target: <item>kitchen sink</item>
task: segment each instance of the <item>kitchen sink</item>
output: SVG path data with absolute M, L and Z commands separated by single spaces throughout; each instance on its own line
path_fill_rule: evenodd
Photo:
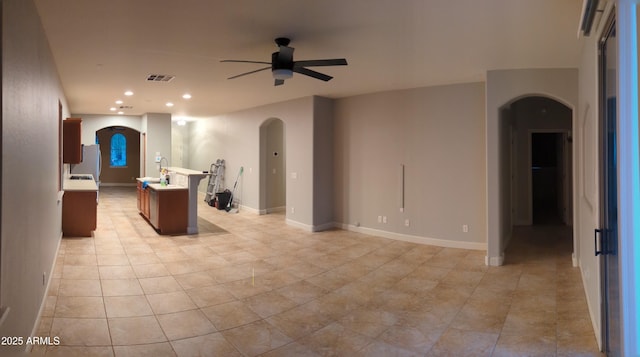
M 71 175 L 70 178 L 72 180 L 93 180 L 93 177 L 90 175 Z

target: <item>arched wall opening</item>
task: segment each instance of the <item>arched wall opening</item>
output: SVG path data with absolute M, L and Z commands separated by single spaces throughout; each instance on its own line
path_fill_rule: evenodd
M 500 196 L 502 231 L 504 239 L 504 249 L 509 243 L 514 227 L 538 225 L 573 225 L 573 138 L 572 127 L 573 110 L 552 97 L 537 95 L 517 97 L 504 105 L 499 110 L 499 130 L 500 136 L 499 161 L 501 185 Z
M 521 98 L 534 96 L 550 98 L 570 108 L 572 113 L 572 128 L 576 127 L 576 110 L 578 103 L 578 69 L 520 69 L 518 70 L 496 70 L 487 72 L 486 91 L 486 141 L 487 175 L 487 250 L 486 264 L 493 266 L 503 265 L 504 259 L 504 251 L 509 239 L 509 228 L 512 223 L 506 219 L 510 216 L 504 213 L 510 208 L 505 207 L 505 191 L 510 188 L 505 187 L 505 168 L 502 164 L 505 160 L 505 152 L 500 149 L 504 146 L 506 125 L 500 118 L 504 116 L 509 104 L 514 102 Z M 572 155 L 573 198 L 572 207 L 576 207 L 576 161 L 577 150 L 573 150 Z M 576 253 L 579 242 L 574 234 L 573 248 L 574 265 L 577 263 Z M 574 209 L 572 220 L 575 228 L 578 215 Z
M 100 129 L 96 131 L 96 143 L 100 145 L 101 167 L 100 180 L 102 185 L 131 185 L 135 184 L 135 180 L 140 174 L 141 152 L 140 148 L 141 142 L 140 138 L 141 136 L 138 130 L 123 126 L 108 126 Z
M 286 167 L 285 124 L 280 118 L 269 118 L 262 123 L 259 128 L 260 134 L 260 185 L 259 208 L 260 214 L 266 214 L 280 212 L 286 212 Z

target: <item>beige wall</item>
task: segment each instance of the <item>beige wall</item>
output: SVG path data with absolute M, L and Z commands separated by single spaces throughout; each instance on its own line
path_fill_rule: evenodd
M 284 143 L 284 123 L 278 119 L 270 119 L 261 126 L 261 130 L 264 130 L 264 135 L 261 135 L 261 156 L 264 161 L 264 165 L 261 173 L 264 177 L 265 181 L 261 187 L 265 187 L 265 194 L 266 204 L 263 208 L 270 212 L 284 209 L 286 204 L 286 182 L 285 161 L 286 159 Z
M 186 167 L 189 160 L 188 155 L 189 134 L 189 130 L 187 125 L 182 126 L 173 121 L 171 128 L 171 140 L 172 144 L 171 149 L 172 166 L 179 167 Z
M 314 183 L 313 154 L 314 96 L 254 108 L 238 112 L 198 120 L 189 124 L 189 168 L 196 170 L 207 170 L 212 162 L 219 158 L 226 160 L 226 168 L 225 187 L 232 188 L 240 167 L 244 167 L 244 172 L 238 184 L 236 199 L 245 208 L 258 213 L 267 208 L 260 203 L 260 126 L 268 119 L 278 118 L 284 122 L 285 131 L 286 203 L 287 210 L 286 218 L 289 223 L 308 230 L 315 230 L 313 187 Z M 207 184 L 203 181 L 199 190 L 203 192 Z
M 63 117 L 69 117 L 69 111 L 49 47 L 33 2 L 24 0 L 6 0 L 1 2 L 2 10 L 2 96 L 2 210 L 0 272 L 0 303 L 11 309 L 0 327 L 0 336 L 31 336 L 44 298 L 61 237 L 61 205 L 59 198 L 57 174 L 59 169 L 58 112 L 58 102 L 62 101 Z M 0 355 L 11 355 L 8 347 L 0 346 Z
M 395 238 L 434 244 L 480 249 L 486 249 L 485 153 L 484 83 L 465 84 L 386 92 L 340 99 L 336 100 L 334 124 L 335 156 L 335 219 L 346 228 L 379 234 Z M 405 165 L 405 206 L 402 213 L 402 180 L 401 165 Z M 387 223 L 378 223 L 378 216 L 387 216 Z M 468 233 L 463 232 L 462 225 L 469 225 Z M 404 225 L 409 219 L 409 226 Z
M 125 127 L 107 127 L 97 131 L 97 134 L 100 145 L 102 164 L 101 172 L 100 176 L 101 184 L 136 184 L 135 178 L 139 177 L 140 169 L 140 133 L 136 130 Z M 110 163 L 111 153 L 111 138 L 116 133 L 120 133 L 124 135 L 126 139 L 127 159 L 127 163 L 126 167 L 111 167 Z
M 171 132 L 172 125 L 171 118 L 171 114 L 167 113 L 147 113 L 142 116 L 141 125 L 141 133 L 146 133 L 146 143 L 144 143 L 144 136 L 141 143 L 144 152 L 140 153 L 145 162 L 141 163 L 145 168 L 146 176 L 159 177 L 159 164 L 155 162 L 156 153 L 160 153 L 161 156 L 167 159 L 167 164 L 163 160 L 162 165 L 167 166 L 175 166 L 172 160 L 172 136 Z

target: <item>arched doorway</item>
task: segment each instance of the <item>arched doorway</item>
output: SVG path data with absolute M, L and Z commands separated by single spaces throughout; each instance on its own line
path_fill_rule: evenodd
M 277 118 L 271 118 L 264 121 L 260 127 L 260 214 L 266 214 L 280 212 L 286 212 L 286 163 L 285 140 L 285 126 L 283 121 Z
M 499 122 L 500 148 L 501 206 L 502 231 L 507 236 L 505 241 L 509 243 L 514 236 L 534 236 L 538 230 L 532 230 L 532 226 L 557 226 L 561 232 L 570 232 L 573 221 L 573 186 L 572 109 L 555 99 L 537 95 L 516 98 L 500 108 Z M 567 245 L 573 247 L 572 237 L 569 233 Z
M 102 163 L 101 176 L 101 184 L 112 185 L 131 185 L 135 184 L 135 178 L 139 176 L 140 172 L 140 132 L 131 128 L 119 126 L 109 126 L 96 131 L 96 140 L 100 147 Z

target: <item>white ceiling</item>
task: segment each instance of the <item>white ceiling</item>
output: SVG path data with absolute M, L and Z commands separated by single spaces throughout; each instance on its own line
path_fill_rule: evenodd
M 140 114 L 148 112 L 171 112 L 175 116 L 205 117 L 305 96 L 318 95 L 336 98 L 380 91 L 464 82 L 483 81 L 487 70 L 497 69 L 578 67 L 581 42 L 576 38 L 582 0 L 235 0 L 36 0 L 68 101 L 72 113 L 107 114 L 116 99 L 122 99 L 134 109 L 125 110 L 125 114 Z M 273 39 L 280 36 L 291 37 L 295 60 L 345 57 L 350 64 L 345 67 L 314 67 L 319 71 L 336 77 L 328 83 L 297 74 L 281 86 L 275 87 L 269 70 L 231 80 L 227 77 L 260 68 L 261 64 L 219 63 L 221 59 L 269 61 L 276 48 Z M 151 73 L 176 75 L 170 83 L 147 83 L 144 78 Z M 123 92 L 129 89 L 135 92 L 134 96 L 125 98 Z M 194 96 L 188 101 L 180 97 L 186 91 Z M 164 105 L 168 100 L 176 104 L 171 110 Z

